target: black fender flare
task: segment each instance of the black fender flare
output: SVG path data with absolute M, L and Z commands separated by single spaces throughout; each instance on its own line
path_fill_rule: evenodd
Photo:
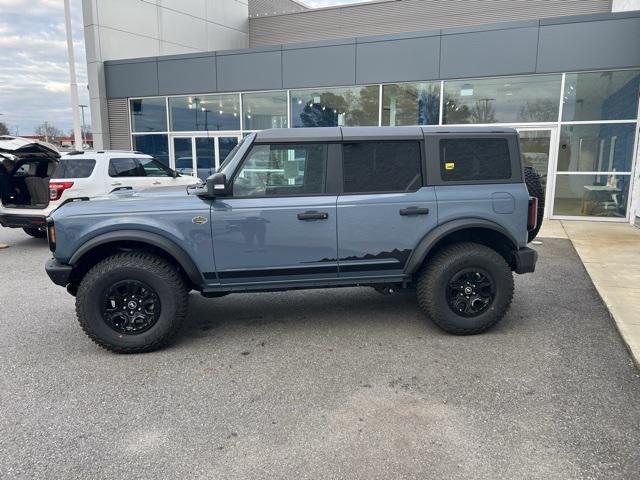
M 424 236 L 413 251 L 405 267 L 405 274 L 413 274 L 418 270 L 433 247 L 442 239 L 448 235 L 457 231 L 473 228 L 482 228 L 492 230 L 506 237 L 513 245 L 513 249 L 517 250 L 518 241 L 503 227 L 495 222 L 479 218 L 464 218 L 450 221 L 440 225 Z
M 118 230 L 101 234 L 89 240 L 80 246 L 72 256 L 68 262 L 71 266 L 75 266 L 85 254 L 99 246 L 120 241 L 133 241 L 147 244 L 160 249 L 172 257 L 181 267 L 184 270 L 193 286 L 201 286 L 203 283 L 203 276 L 189 255 L 179 246 L 173 241 L 156 233 L 137 230 Z

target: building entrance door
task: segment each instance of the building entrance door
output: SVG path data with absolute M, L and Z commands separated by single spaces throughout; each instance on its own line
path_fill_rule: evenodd
M 553 195 L 553 181 L 556 162 L 557 142 L 557 127 L 516 127 L 519 133 L 520 139 L 520 147 L 523 158 L 524 166 L 533 166 L 540 176 L 542 185 L 545 191 L 545 218 L 549 218 L 552 211 Z
M 207 135 L 187 135 L 173 136 L 172 141 L 172 160 L 171 165 L 180 173 L 186 175 L 194 175 L 204 180 L 213 173 L 231 151 L 238 143 L 241 137 L 237 134 Z

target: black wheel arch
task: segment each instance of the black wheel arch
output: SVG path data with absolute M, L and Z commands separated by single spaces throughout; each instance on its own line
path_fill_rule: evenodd
M 516 269 L 514 254 L 518 249 L 518 241 L 502 226 L 489 220 L 478 218 L 464 218 L 450 221 L 440 225 L 424 236 L 412 253 L 405 267 L 405 274 L 415 274 L 422 266 L 428 256 L 446 245 L 459 242 L 473 242 L 481 244 L 493 249 L 503 256 L 512 269 Z
M 148 251 L 158 254 L 178 267 L 182 272 L 185 279 L 191 288 L 198 290 L 202 288 L 204 281 L 201 273 L 194 262 L 184 249 L 173 241 L 157 233 L 135 230 L 120 230 L 101 234 L 89 240 L 76 250 L 68 262 L 73 268 L 71 279 L 71 284 L 77 284 L 91 267 L 112 254 L 123 251 Z

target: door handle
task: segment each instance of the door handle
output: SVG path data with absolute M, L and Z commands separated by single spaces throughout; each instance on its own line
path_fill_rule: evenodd
M 162 183 L 159 181 L 155 181 L 151 184 L 154 185 L 159 185 Z
M 409 207 L 408 208 L 400 209 L 398 213 L 402 216 L 425 215 L 429 213 L 429 208 Z
M 309 212 L 299 213 L 297 214 L 297 218 L 304 221 L 311 220 L 321 220 L 328 219 L 329 214 L 325 212 L 307 211 Z
M 119 182 L 115 182 L 110 185 L 115 186 L 120 186 L 123 184 Z

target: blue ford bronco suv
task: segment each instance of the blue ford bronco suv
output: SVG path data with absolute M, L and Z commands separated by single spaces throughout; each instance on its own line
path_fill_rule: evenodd
M 230 293 L 369 285 L 383 292 L 415 287 L 418 303 L 427 317 L 451 334 L 476 334 L 488 329 L 504 316 L 512 300 L 514 288 L 513 273 L 533 272 L 538 254 L 527 246 L 530 231 L 536 229 L 537 203 L 527 190 L 516 130 L 504 128 L 393 127 L 268 129 L 248 135 L 204 183 L 180 191 L 118 195 L 101 200 L 68 203 L 48 217 L 48 237 L 53 256 L 45 267 L 50 278 L 76 296 L 77 315 L 82 328 L 95 343 L 111 351 L 123 353 L 147 352 L 165 346 L 176 334 L 186 316 L 189 291 L 196 290 L 206 297 L 219 297 Z

